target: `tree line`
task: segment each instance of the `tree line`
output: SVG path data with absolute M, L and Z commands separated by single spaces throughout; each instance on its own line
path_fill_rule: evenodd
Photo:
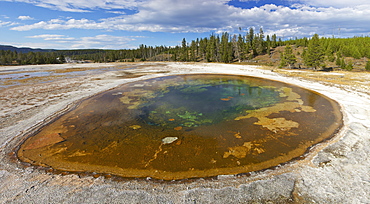
M 265 36 L 261 27 L 257 34 L 252 27 L 245 35 L 237 34 L 231 35 L 225 32 L 220 35 L 212 34 L 210 37 L 193 40 L 187 44 L 185 37 L 182 41 L 182 45 L 171 49 L 172 59 L 174 61 L 194 61 L 221 62 L 228 63 L 236 61 L 241 62 L 246 60 L 250 60 L 259 55 L 270 54 L 271 49 L 283 44 L 281 40 L 277 41 L 276 33 L 270 37 L 269 35 Z
M 270 53 L 271 48 L 275 48 L 283 43 L 280 38 L 278 42 L 276 35 L 268 36 L 264 35 L 262 27 L 257 34 L 252 27 L 245 35 L 231 35 L 225 32 L 220 35 L 213 34 L 208 37 L 198 39 L 187 42 L 185 38 L 182 40 L 182 44 L 173 47 L 161 46 L 153 46 L 141 45 L 136 49 L 112 50 L 87 49 L 83 50 L 61 50 L 50 52 L 33 52 L 23 53 L 15 51 L 0 51 L 0 64 L 5 65 L 20 64 L 18 65 L 30 64 L 63 63 L 62 57 L 67 57 L 74 60 L 97 62 L 114 62 L 118 61 L 122 62 L 133 61 L 194 61 L 220 62 L 229 63 L 235 61 L 243 61 L 262 54 Z
M 6 50 L 0 50 L 0 65 L 24 65 L 45 64 L 57 64 L 64 63 L 65 61 L 65 56 L 57 52 L 31 52 L 25 53 L 16 51 Z
M 280 53 L 280 67 L 295 67 L 297 62 L 297 54 L 294 54 L 293 47 L 303 47 L 303 52 L 298 54 L 304 61 L 304 66 L 315 68 L 325 67 L 325 61 L 333 62 L 341 68 L 351 70 L 353 66 L 351 61 L 346 61 L 345 58 L 361 59 L 362 58 L 370 59 L 370 37 L 336 38 L 328 38 L 320 37 L 316 34 L 309 38 L 305 37 L 286 40 L 281 40 L 281 38 L 277 38 L 276 34 L 270 35 L 265 35 L 262 27 L 257 31 L 252 27 L 244 34 L 230 34 L 226 32 L 219 34 L 212 34 L 208 37 L 203 38 L 199 38 L 189 41 L 183 38 L 181 44 L 173 47 L 140 45 L 137 49 L 109 50 L 92 49 L 78 50 L 60 50 L 48 52 L 33 52 L 23 53 L 15 51 L 0 51 L 0 65 L 49 64 L 64 63 L 66 58 L 79 61 L 100 62 L 118 62 L 153 61 L 212 62 L 221 62 L 226 63 L 252 61 L 256 56 L 265 55 L 270 56 L 278 46 L 285 46 L 285 50 Z M 365 67 L 370 70 L 370 62 L 369 65 Z

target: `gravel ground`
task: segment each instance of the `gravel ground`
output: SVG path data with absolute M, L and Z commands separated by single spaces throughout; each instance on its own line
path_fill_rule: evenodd
M 293 75 L 269 68 L 244 65 L 239 65 L 188 63 L 143 63 L 139 64 L 80 64 L 4 67 L 0 67 L 0 78 L 3 82 L 0 86 L 0 203 L 7 203 L 370 203 L 370 99 L 368 85 L 354 76 L 351 83 L 337 83 L 336 79 L 322 81 L 316 79 L 329 74 L 318 72 L 307 72 L 308 77 L 303 73 Z M 162 76 L 188 73 L 215 73 L 243 75 L 261 77 L 293 84 L 321 93 L 335 100 L 341 105 L 344 118 L 344 127 L 334 138 L 314 147 L 304 159 L 292 162 L 273 169 L 253 173 L 243 176 L 225 175 L 207 179 L 194 179 L 186 181 L 161 182 L 148 179 L 124 179 L 78 174 L 51 173 L 44 169 L 21 164 L 14 158 L 14 149 L 24 138 L 26 133 L 38 127 L 46 121 L 56 116 L 79 100 L 128 82 Z M 68 73 L 65 77 L 43 76 L 36 79 L 31 77 L 29 73 L 48 72 Z M 25 76 L 14 83 L 12 76 L 16 73 Z M 332 73 L 332 77 L 341 77 L 344 73 Z M 362 73 L 361 79 L 368 78 L 370 74 Z M 82 71 L 74 74 L 73 69 Z M 313 74 L 321 77 L 312 78 Z M 5 83 L 12 80 L 10 84 Z

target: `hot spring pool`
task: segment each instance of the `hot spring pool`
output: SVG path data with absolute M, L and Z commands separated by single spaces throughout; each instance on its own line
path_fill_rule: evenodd
M 226 174 L 237 174 L 266 169 L 292 160 L 304 154 L 312 146 L 334 135 L 342 125 L 342 117 L 339 105 L 331 99 L 312 91 L 288 84 L 270 80 L 243 76 L 201 74 L 170 76 L 129 83 L 97 95 L 83 101 L 76 107 L 34 133 L 20 146 L 17 154 L 20 160 L 36 165 L 69 172 L 93 172 L 133 178 L 147 177 L 166 180 L 172 180 L 201 177 L 208 177 Z

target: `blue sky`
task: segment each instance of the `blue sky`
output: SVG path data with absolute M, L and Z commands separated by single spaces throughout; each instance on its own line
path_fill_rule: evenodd
M 164 45 L 171 46 L 180 45 L 183 37 L 190 41 L 194 39 L 207 37 L 212 33 L 221 33 L 226 31 L 232 34 L 245 34 L 251 26 L 258 30 L 261 26 L 266 34 L 277 34 L 280 38 L 303 37 L 308 37 L 316 33 L 322 36 L 349 37 L 370 35 L 370 0 L 364 0 L 226 0 L 0 0 L 0 44 L 21 47 L 65 49 L 86 49 L 90 48 L 113 49 L 127 49 L 136 48 L 141 44 L 156 46 Z

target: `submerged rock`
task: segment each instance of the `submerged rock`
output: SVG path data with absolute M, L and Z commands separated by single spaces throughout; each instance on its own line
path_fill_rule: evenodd
M 130 128 L 136 130 L 136 129 L 140 129 L 142 127 L 139 125 L 133 125 L 129 126 Z
M 167 138 L 163 138 L 162 141 L 163 144 L 170 144 L 179 139 L 177 138 L 179 137 L 165 137 Z

